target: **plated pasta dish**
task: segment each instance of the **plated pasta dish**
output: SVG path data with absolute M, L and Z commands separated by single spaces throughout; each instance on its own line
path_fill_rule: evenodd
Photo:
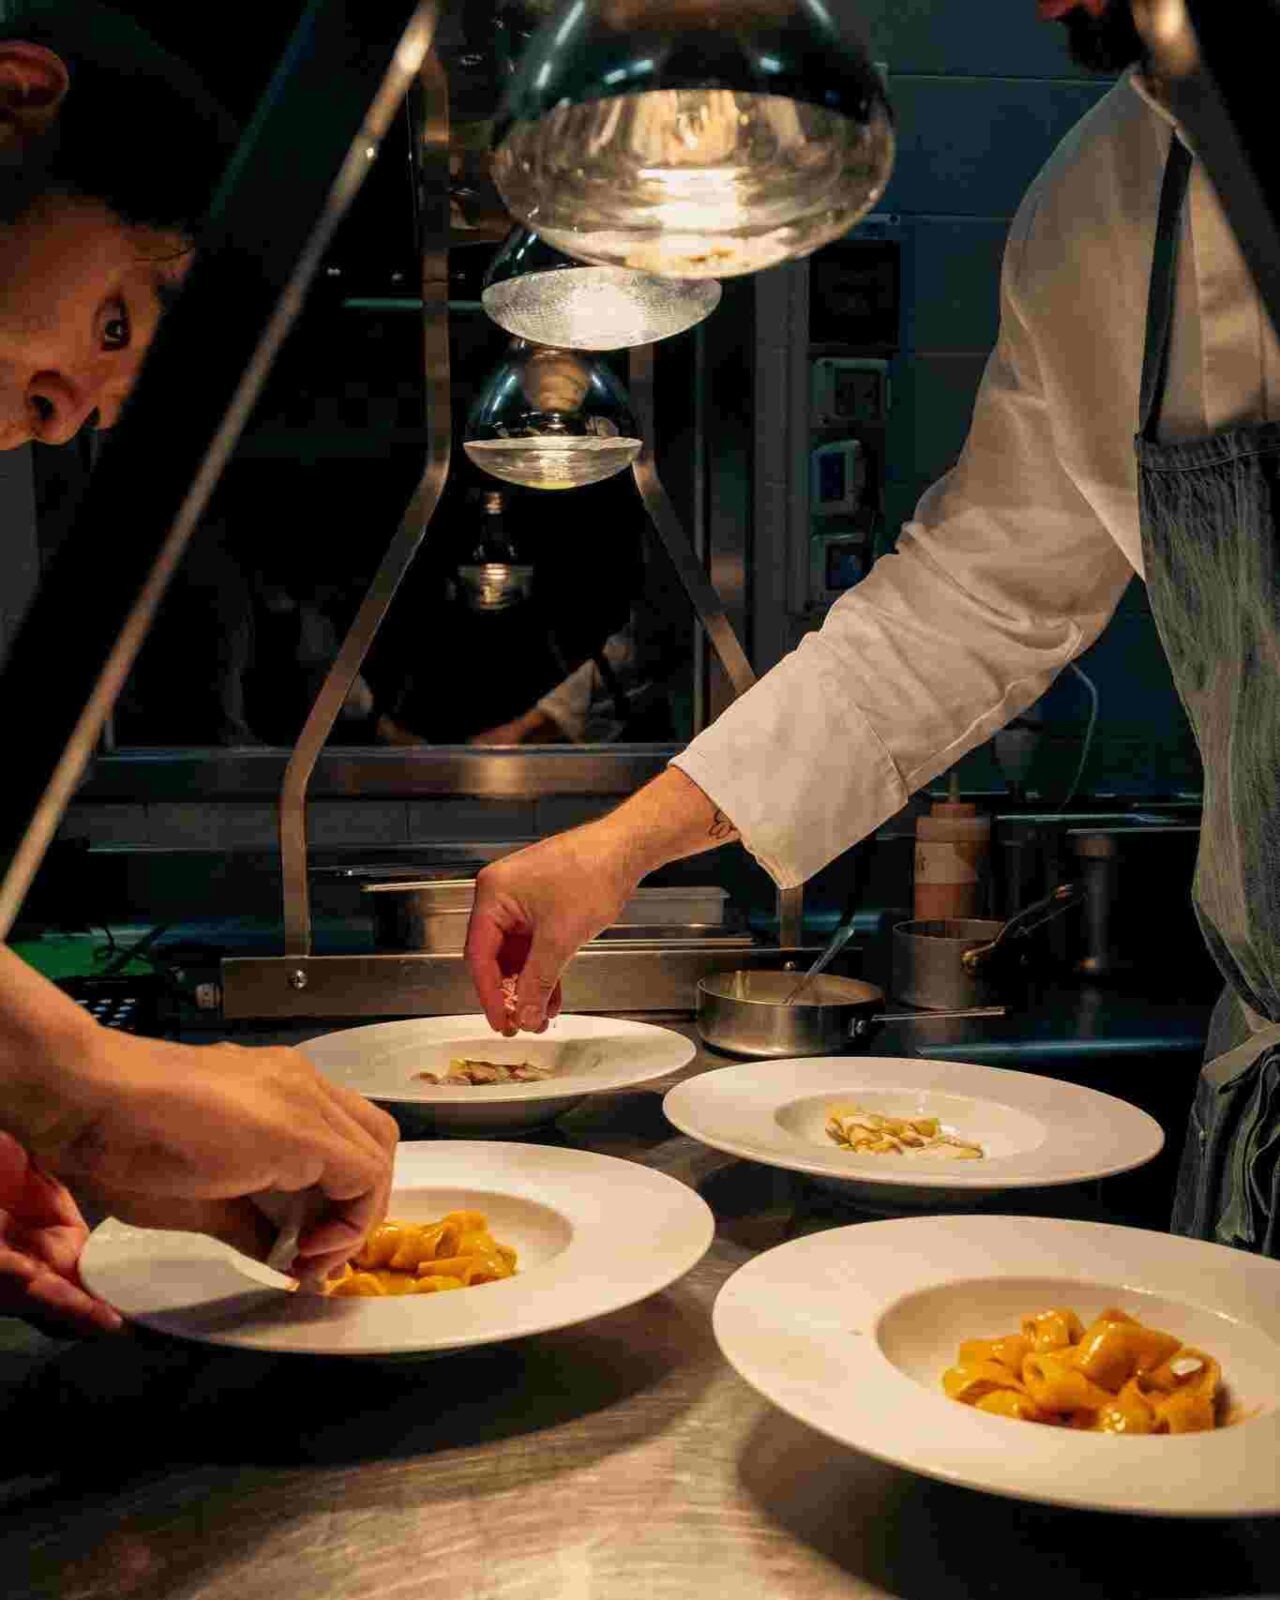
M 831 1106 L 827 1111 L 826 1130 L 829 1138 L 839 1146 L 857 1154 L 928 1155 L 953 1160 L 985 1160 L 984 1147 L 947 1131 L 937 1117 L 891 1117 L 855 1106 Z
M 1116 1434 L 1177 1434 L 1212 1430 L 1237 1419 L 1227 1416 L 1219 1363 L 1204 1351 L 1186 1346 L 1175 1336 L 1144 1325 L 1120 1309 L 1106 1309 L 1087 1328 L 1071 1309 L 1051 1309 L 1022 1318 L 1020 1332 L 993 1339 L 968 1340 L 960 1344 L 957 1363 L 943 1374 L 943 1391 L 952 1399 L 992 1414 L 1071 1429 Z
M 484 1213 L 458 1210 L 435 1222 L 406 1223 L 387 1220 L 374 1229 L 353 1262 L 325 1286 L 330 1297 L 383 1297 L 433 1293 L 497 1281 L 516 1274 L 517 1251 L 493 1239 Z
M 451 1058 L 447 1071 L 440 1073 L 424 1070 L 414 1075 L 420 1079 L 436 1085 L 463 1085 L 478 1086 L 518 1082 L 534 1082 L 546 1080 L 553 1075 L 553 1069 L 528 1062 L 500 1063 L 471 1058 Z

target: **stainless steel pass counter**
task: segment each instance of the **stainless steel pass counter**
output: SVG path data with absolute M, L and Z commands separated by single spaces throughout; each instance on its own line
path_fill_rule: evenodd
M 1055 1511 L 936 1484 L 837 1447 L 763 1403 L 721 1360 L 710 1331 L 710 1306 L 727 1275 L 757 1252 L 796 1234 L 858 1219 L 797 1179 L 713 1154 L 672 1131 L 660 1113 L 662 1085 L 589 1102 L 547 1137 L 647 1162 L 697 1185 L 718 1215 L 717 1241 L 702 1265 L 667 1292 L 608 1318 L 509 1346 L 400 1366 L 250 1357 L 134 1337 L 80 1346 L 53 1344 L 19 1324 L 0 1321 L 0 1591 L 7 1600 L 393 1600 L 687 1600 L 693 1596 L 799 1600 L 894 1596 L 920 1600 L 1232 1597 L 1280 1592 L 1280 1523 L 1163 1523 Z M 1093 1187 L 1020 1202 L 1019 1209 L 1114 1217 L 1109 1191 Z M 722 1064 L 700 1056 L 688 1073 Z

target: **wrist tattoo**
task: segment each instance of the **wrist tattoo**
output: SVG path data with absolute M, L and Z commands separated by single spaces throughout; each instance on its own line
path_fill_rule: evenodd
M 720 810 L 716 809 L 707 835 L 718 842 L 725 842 L 735 837 L 737 831 L 733 823 Z

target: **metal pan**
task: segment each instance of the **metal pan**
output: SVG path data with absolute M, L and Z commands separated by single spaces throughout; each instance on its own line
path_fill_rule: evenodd
M 796 973 L 784 971 L 737 971 L 709 976 L 699 981 L 697 1023 L 700 1036 L 710 1047 L 735 1055 L 764 1059 L 837 1054 L 867 1042 L 881 1023 L 921 1019 L 921 1012 L 884 1013 L 882 990 L 862 981 L 828 975 L 815 978 L 796 1005 L 784 1003 L 796 985 Z M 1007 1008 L 992 1006 L 926 1013 L 926 1019 L 1003 1016 Z
M 380 952 L 424 951 L 430 953 L 457 953 L 463 950 L 475 893 L 475 878 L 448 877 L 386 878 L 363 882 L 360 889 L 373 919 L 375 949 Z M 727 891 L 713 886 L 643 886 L 627 901 L 615 925 L 605 933 L 611 939 L 717 942 L 732 949 L 749 943 L 726 924 Z
M 931 1010 L 991 1004 L 1006 996 L 1017 971 L 1019 957 L 1025 953 L 1027 935 L 1077 905 L 1082 893 L 1080 884 L 1066 883 L 1003 923 L 979 919 L 925 920 L 900 923 L 892 931 L 892 993 L 899 1002 Z

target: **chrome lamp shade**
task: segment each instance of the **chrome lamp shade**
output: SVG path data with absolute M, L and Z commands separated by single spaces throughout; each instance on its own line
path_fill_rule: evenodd
M 507 239 L 487 273 L 481 297 L 487 314 L 503 329 L 518 338 L 555 347 L 593 351 L 626 349 L 666 339 L 694 327 L 713 311 L 721 298 L 721 287 L 715 279 L 676 280 L 615 266 L 591 266 L 560 253 L 528 228 L 518 227 Z
M 569 0 L 534 33 L 507 91 L 495 128 L 494 179 L 510 211 L 552 246 L 584 261 L 682 280 L 743 275 L 809 253 L 844 233 L 880 199 L 892 170 L 895 145 L 892 118 L 881 79 L 861 42 L 840 30 L 823 0 Z
M 627 469 L 641 452 L 642 437 L 624 388 L 604 365 L 571 350 L 548 348 L 515 340 L 507 356 L 484 385 L 469 414 L 464 435 L 464 450 L 475 466 L 507 482 L 547 490 L 569 489 L 593 483 Z

